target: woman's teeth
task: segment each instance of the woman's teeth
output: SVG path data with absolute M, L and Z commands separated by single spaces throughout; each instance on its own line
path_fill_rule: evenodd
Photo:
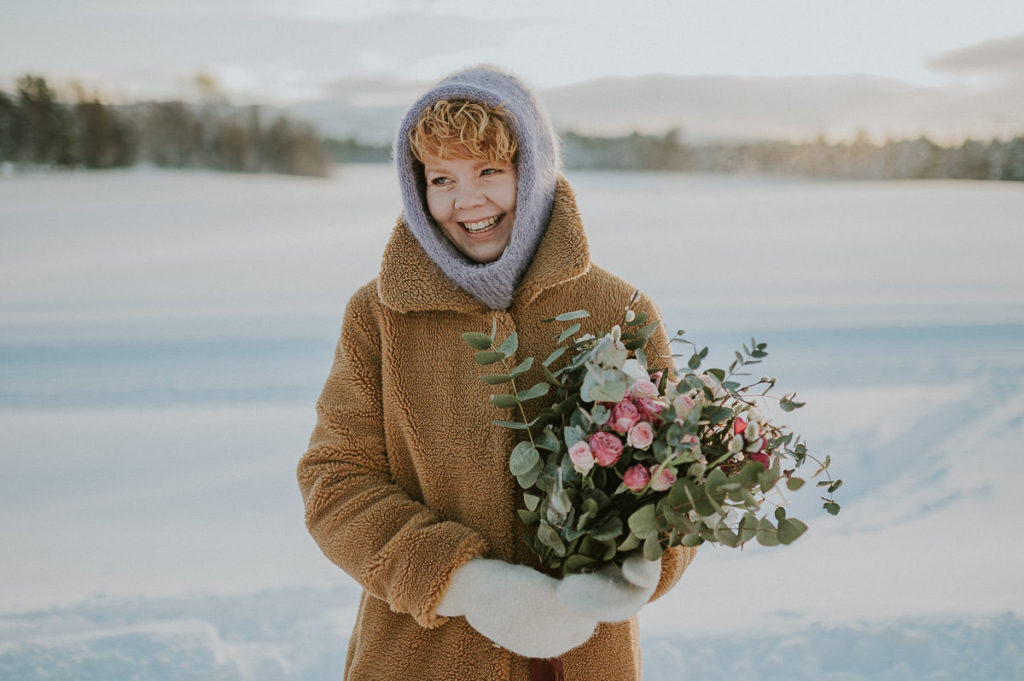
M 498 215 L 499 216 L 494 216 L 478 222 L 466 222 L 462 223 L 463 227 L 468 231 L 472 233 L 476 233 L 484 231 L 488 229 L 498 222 L 502 216 Z

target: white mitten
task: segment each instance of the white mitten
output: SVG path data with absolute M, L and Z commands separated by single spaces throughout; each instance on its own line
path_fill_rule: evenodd
M 544 658 L 555 657 L 583 643 L 593 634 L 598 621 L 568 610 L 558 598 L 557 589 L 559 581 L 528 567 L 490 559 L 476 558 L 466 563 L 454 572 L 450 585 L 437 610 L 438 614 L 451 617 L 464 615 L 472 627 L 497 644 L 522 656 Z
M 621 569 L 612 564 L 594 573 L 567 575 L 558 586 L 558 597 L 568 608 L 586 617 L 593 618 L 601 622 L 615 622 L 628 619 L 638 612 L 649 600 L 658 585 L 661 571 L 661 560 L 648 561 L 640 554 L 633 554 L 625 560 Z

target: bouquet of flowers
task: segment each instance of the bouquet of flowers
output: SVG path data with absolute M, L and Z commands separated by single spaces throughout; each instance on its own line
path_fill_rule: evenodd
M 816 485 L 827 489 L 823 508 L 834 516 L 840 508 L 831 495 L 843 484 L 829 475 L 830 458 L 818 462 L 796 434 L 765 419 L 760 408 L 766 399 L 777 399 L 780 409 L 788 412 L 803 406 L 791 393 L 778 398 L 770 395 L 776 379 L 765 377 L 744 383 L 748 368 L 763 361 L 766 345 L 752 340 L 726 369 L 699 369 L 709 349 L 698 349 L 678 332 L 671 342 L 692 346 L 685 374 L 648 370 L 647 348 L 660 322 L 626 307 L 623 323 L 600 336 L 578 335 L 586 310 L 568 312 L 544 321 L 570 324 L 556 336 L 555 348 L 541 364 L 545 380 L 521 391 L 515 382 L 535 364 L 532 356 L 512 368 L 508 359 L 518 348 L 517 334 L 496 340 L 496 323 L 489 333 L 468 332 L 462 335 L 480 365 L 503 364 L 503 372 L 480 376 L 485 383 L 509 388 L 490 397 L 495 406 L 514 409 L 522 420 L 494 422 L 524 435 L 509 455 L 509 467 L 524 492 L 520 517 L 533 531 L 528 541 L 546 567 L 562 574 L 592 571 L 639 551 L 649 560 L 657 560 L 666 547 L 712 543 L 739 548 L 752 539 L 763 545 L 790 544 L 808 529 L 803 522 L 786 514 L 784 492 L 803 488 L 807 479 L 794 473 L 809 460 L 818 465 L 810 477 L 826 476 Z M 524 403 L 544 398 L 546 404 L 528 421 Z

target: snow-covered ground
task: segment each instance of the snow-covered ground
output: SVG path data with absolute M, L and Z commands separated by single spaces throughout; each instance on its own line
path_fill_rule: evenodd
M 359 589 L 324 559 L 306 533 L 293 470 L 313 423 L 313 404 L 330 363 L 343 305 L 354 288 L 374 275 L 398 207 L 397 190 L 387 167 L 349 165 L 327 180 L 148 171 L 10 177 L 0 185 L 0 679 L 337 679 Z M 766 370 L 809 403 L 789 419 L 844 477 L 839 518 L 826 517 L 812 498 L 793 500 L 812 530 L 791 548 L 704 549 L 676 590 L 641 613 L 647 679 L 1024 679 L 1024 554 L 1017 537 L 1017 482 L 1024 472 L 1024 232 L 1024 187 L 1007 184 L 937 182 L 855 183 L 673 175 L 580 173 L 573 175 L 595 259 L 653 293 L 671 329 L 683 328 L 723 363 L 750 334 L 769 343 Z

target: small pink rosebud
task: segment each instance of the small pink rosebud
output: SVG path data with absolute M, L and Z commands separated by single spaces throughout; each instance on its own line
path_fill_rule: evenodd
M 651 423 L 646 421 L 640 421 L 633 426 L 629 431 L 627 437 L 627 443 L 631 446 L 637 449 L 645 450 L 652 444 L 654 437 L 654 432 Z
M 638 492 L 645 488 L 650 480 L 650 472 L 641 464 L 635 464 L 626 470 L 624 474 L 623 482 L 626 488 L 634 492 Z
M 664 491 L 670 489 L 677 480 L 677 476 L 675 472 L 668 468 L 666 468 L 661 471 L 660 475 L 651 482 L 651 489 L 657 491 Z M 652 465 L 649 469 L 652 479 L 657 471 L 659 465 Z
M 603 431 L 592 434 L 589 440 L 589 445 L 597 464 L 603 466 L 611 466 L 615 464 L 620 457 L 623 449 L 623 444 L 620 438 L 613 433 Z
M 733 431 L 734 429 L 734 434 L 742 434 L 746 429 L 747 423 L 741 418 L 737 417 L 734 422 Z
M 584 441 L 580 441 L 569 447 L 569 456 L 575 470 L 580 473 L 584 474 L 591 470 L 595 463 L 595 458 L 589 445 Z

